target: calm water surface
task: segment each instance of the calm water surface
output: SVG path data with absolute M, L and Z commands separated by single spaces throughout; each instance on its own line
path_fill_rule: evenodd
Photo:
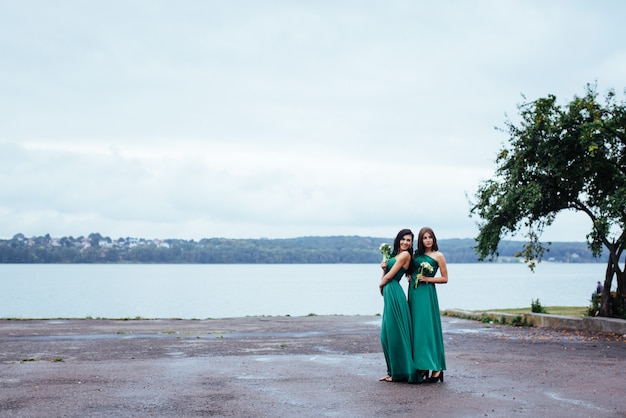
M 264 315 L 282 315 L 303 316 L 312 313 L 320 315 L 370 315 L 382 312 L 383 302 L 378 290 L 380 271 L 378 264 L 263 265 L 80 265 L 0 264 L 0 317 L 23 318 L 93 317 L 122 318 L 171 318 L 196 319 Z M 539 299 L 542 305 L 587 306 L 596 281 L 603 280 L 605 264 L 565 264 L 541 263 L 534 274 L 523 264 L 476 264 L 449 264 L 449 283 L 437 287 L 440 309 L 458 308 L 471 310 L 503 308 L 529 307 L 533 299 Z

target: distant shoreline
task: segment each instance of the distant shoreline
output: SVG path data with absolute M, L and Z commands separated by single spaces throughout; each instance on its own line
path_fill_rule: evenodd
M 208 238 L 199 240 L 126 238 L 113 239 L 95 233 L 85 237 L 53 237 L 49 236 L 29 237 L 19 234 L 8 240 L 0 240 L 0 263 L 11 264 L 301 264 L 361 264 L 378 263 L 381 256 L 378 248 L 382 242 L 390 243 L 394 240 L 389 238 L 350 236 L 308 237 L 281 239 L 242 239 Z M 594 257 L 585 242 L 553 242 L 544 256 L 544 262 L 576 263 L 607 263 L 608 257 Z M 459 239 L 440 239 L 439 245 L 449 263 L 481 263 L 473 247 L 477 244 L 473 238 Z M 494 262 L 520 262 L 524 260 L 516 255 L 523 251 L 524 241 L 512 241 L 502 240 L 498 248 L 498 256 Z
M 33 321 L 42 320 L 46 321 L 63 320 L 87 320 L 85 321 L 98 320 L 127 321 L 157 321 L 161 320 L 174 321 L 198 321 L 222 319 L 250 318 L 254 317 L 263 318 L 302 318 L 323 316 L 328 317 L 381 317 L 381 314 L 361 315 L 329 314 L 320 315 L 313 313 L 305 315 L 248 315 L 235 317 L 221 318 L 186 319 L 182 318 L 154 317 L 155 318 L 143 317 L 98 317 L 96 318 L 88 316 L 84 317 L 61 317 L 39 318 L 32 318 L 10 317 L 0 318 L 0 320 L 13 321 Z M 492 312 L 505 313 L 506 309 L 492 308 L 494 309 L 482 310 L 462 311 L 465 312 L 473 312 L 477 313 L 488 312 Z M 458 311 L 453 309 L 446 309 L 441 311 L 442 315 L 446 315 L 448 313 Z M 572 306 L 566 308 L 577 309 L 585 309 L 588 307 L 578 306 Z M 549 311 L 552 309 L 562 308 L 564 307 L 548 307 L 544 308 Z M 507 311 L 520 311 L 520 309 L 511 309 Z M 530 313 L 530 308 L 527 312 Z

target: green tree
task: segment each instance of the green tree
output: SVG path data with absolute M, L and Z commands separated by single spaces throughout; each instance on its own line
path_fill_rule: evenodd
M 480 185 L 470 206 L 471 215 L 480 217 L 476 249 L 480 260 L 498 255 L 498 245 L 502 236 L 523 231 L 526 241 L 520 253 L 533 270 L 549 245 L 539 241 L 545 227 L 551 225 L 557 213 L 568 209 L 583 213 L 591 219 L 591 230 L 587 237 L 587 243 L 594 256 L 599 256 L 605 247 L 609 254 L 600 309 L 601 316 L 625 316 L 623 296 L 626 292 L 626 265 L 621 269 L 620 264 L 626 238 L 626 109 L 624 102 L 618 102 L 613 91 L 608 92 L 603 104 L 599 102 L 595 86 L 588 85 L 584 97 L 576 97 L 564 107 L 558 105 L 554 95 L 518 105 L 520 120 L 518 126 L 507 119 L 506 124 L 510 142 L 497 155 L 495 176 Z M 613 301 L 610 291 L 614 276 L 617 281 L 617 296 Z
M 90 242 L 91 246 L 95 248 L 100 246 L 100 243 L 103 239 L 102 235 L 99 233 L 92 233 L 90 234 L 89 234 L 88 238 Z

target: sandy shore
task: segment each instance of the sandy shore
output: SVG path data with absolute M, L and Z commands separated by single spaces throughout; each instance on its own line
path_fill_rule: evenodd
M 377 381 L 386 371 L 379 340 L 380 316 L 313 316 L 309 317 L 255 317 L 209 320 L 64 320 L 0 321 L 0 416 L 25 417 L 179 417 L 231 416 L 238 417 L 363 417 L 389 415 L 400 417 L 626 417 L 625 376 L 626 364 L 626 339 L 622 336 L 493 325 L 443 316 L 447 368 L 444 383 L 419 385 Z

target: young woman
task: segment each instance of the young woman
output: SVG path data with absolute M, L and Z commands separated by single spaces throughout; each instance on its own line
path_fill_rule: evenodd
M 384 299 L 384 305 L 380 338 L 387 366 L 387 375 L 379 380 L 384 381 L 396 381 L 415 382 L 420 378 L 412 362 L 410 314 L 406 296 L 400 284 L 400 280 L 408 272 L 412 272 L 413 264 L 413 243 L 414 235 L 410 229 L 403 229 L 397 235 L 394 241 L 393 249 L 390 260 L 381 262 L 383 273 L 379 287 Z
M 413 359 L 415 366 L 426 380 L 431 383 L 439 381 L 443 382 L 443 372 L 446 368 L 440 313 L 437 294 L 434 284 L 443 284 L 448 282 L 448 275 L 445 257 L 438 249 L 437 241 L 433 229 L 426 227 L 419 230 L 414 260 L 414 271 L 409 282 L 408 299 L 411 316 L 413 345 Z M 440 277 L 434 277 L 439 269 Z M 432 370 L 432 374 L 428 377 L 428 372 Z

